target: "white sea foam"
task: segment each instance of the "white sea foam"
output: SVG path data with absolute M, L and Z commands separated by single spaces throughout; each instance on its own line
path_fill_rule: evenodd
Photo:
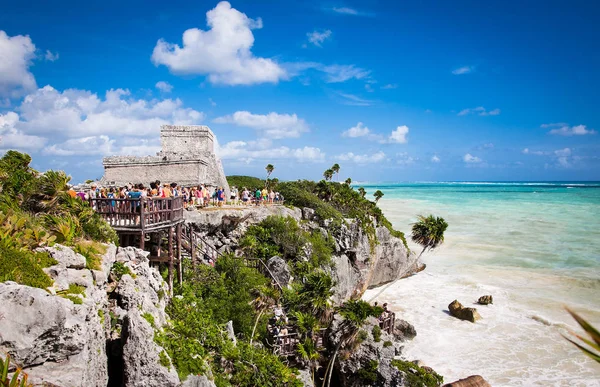
M 600 211 L 593 198 L 584 203 L 543 194 L 532 202 L 520 196 L 500 197 L 458 195 L 454 197 L 441 193 L 415 196 L 410 192 L 399 193 L 390 188 L 379 204 L 397 229 L 408 231 L 417 214 L 428 213 L 444 216 L 450 225 L 444 246 L 437 252 L 425 254 L 426 271 L 383 288 L 369 290 L 363 298 L 387 302 L 399 316 L 415 325 L 417 337 L 405 345 L 404 354 L 409 360 L 420 359 L 451 381 L 474 374 L 480 374 L 494 386 L 600 386 L 600 367 L 561 336 L 571 330 L 582 331 L 564 309 L 565 304 L 576 310 L 594 324 L 600 327 L 600 249 L 595 230 L 600 228 Z M 456 319 L 447 314 L 447 305 L 456 298 L 465 306 L 471 306 L 483 294 L 493 294 L 494 305 L 476 306 L 483 319 L 474 324 Z M 413 250 L 419 251 L 418 246 L 411 245 Z

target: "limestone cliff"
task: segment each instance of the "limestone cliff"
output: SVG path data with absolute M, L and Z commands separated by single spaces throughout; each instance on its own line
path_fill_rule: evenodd
M 178 386 L 180 382 L 174 368 L 162 366 L 158 356 L 163 350 L 153 342 L 154 330 L 167 322 L 164 307 L 168 301 L 166 285 L 156 270 L 150 268 L 145 252 L 134 248 L 117 248 L 111 245 L 103 257 L 101 270 L 89 270 L 85 268 L 86 259 L 65 246 L 56 245 L 46 249 L 59 263 L 45 270 L 54 279 L 53 293 L 11 282 L 0 283 L 0 352 L 9 352 L 15 364 L 21 366 L 35 385 L 47 382 L 60 387 L 119 386 Z M 120 272 L 114 270 L 115 262 L 119 262 Z
M 332 275 L 336 283 L 334 298 L 337 304 L 348 298 L 360 296 L 367 288 L 381 285 L 412 274 L 420 270 L 422 266 L 414 253 L 408 251 L 400 239 L 391 235 L 386 227 L 375 227 L 376 242 L 372 243 L 364 229 L 355 219 L 348 219 L 339 227 L 332 227 L 331 221 L 317 219 L 310 208 L 299 209 L 282 206 L 252 206 L 215 211 L 189 211 L 185 212 L 186 224 L 191 225 L 200 233 L 209 244 L 220 252 L 235 251 L 239 240 L 250 225 L 258 223 L 271 215 L 289 216 L 301 222 L 301 227 L 308 229 L 316 229 L 326 234 L 330 232 L 335 240 L 335 252 L 333 258 L 335 265 Z

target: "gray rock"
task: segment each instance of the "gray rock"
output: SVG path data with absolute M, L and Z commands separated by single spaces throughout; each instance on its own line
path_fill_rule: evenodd
M 86 268 L 86 259 L 83 255 L 76 253 L 71 249 L 65 246 L 58 244 L 53 245 L 55 246 L 49 247 L 49 246 L 38 248 L 37 251 L 45 251 L 49 253 L 58 263 L 57 265 L 63 268 L 82 269 Z
M 474 323 L 481 318 L 481 317 L 475 308 L 465 308 L 461 303 L 455 300 L 448 305 L 449 311 L 451 315 L 462 320 L 466 320 Z
M 307 207 L 305 207 L 301 209 L 302 213 L 302 218 L 309 221 L 315 220 L 315 210 L 312 209 Z
M 492 295 L 483 295 L 485 296 L 481 296 L 478 300 L 478 304 L 484 305 L 493 304 L 493 299 Z
M 401 319 L 396 319 L 394 326 L 393 334 L 396 340 L 403 341 L 411 340 L 416 337 L 417 333 L 413 325 L 406 321 Z
M 450 383 L 442 385 L 445 387 L 492 387 L 488 382 L 484 380 L 482 376 L 478 375 L 473 375 L 466 378 Z
M 282 287 L 287 287 L 290 281 L 291 275 L 291 271 L 286 261 L 278 256 L 272 256 L 267 262 L 267 266 L 273 276 Z
M 159 354 L 165 350 L 153 342 L 154 334 L 154 330 L 150 325 L 140 314 L 140 312 L 134 309 L 129 311 L 124 321 L 123 334 L 125 341 L 123 348 L 123 356 L 125 385 L 128 387 L 174 387 L 180 384 L 178 376 L 173 366 L 165 367 L 161 365 Z M 164 356 L 168 356 L 165 351 Z
M 191 375 L 182 383 L 181 387 L 216 387 L 215 383 L 211 380 L 209 380 L 206 376 L 202 375 Z
M 233 326 L 233 322 L 231 320 L 227 322 L 226 327 L 227 335 L 229 339 L 233 341 L 234 346 L 237 345 L 237 341 L 234 330 Z
M 63 386 L 106 386 L 108 379 L 104 334 L 95 304 L 88 301 L 91 295 L 87 297 L 83 305 L 75 305 L 71 301 L 58 296 L 54 296 L 43 290 L 16 284 L 0 283 L 0 348 L 0 352 L 10 352 L 15 362 L 21 366 L 26 367 L 30 382 L 37 384 L 48 382 Z
M 300 371 L 299 369 L 299 375 L 298 379 L 302 382 L 304 387 L 315 387 L 314 382 L 313 384 L 312 376 L 310 371 L 305 369 L 301 369 Z

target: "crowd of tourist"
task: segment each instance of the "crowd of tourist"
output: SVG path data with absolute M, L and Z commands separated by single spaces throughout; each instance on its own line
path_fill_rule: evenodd
M 79 197 L 83 200 L 102 198 L 106 199 L 149 198 L 160 198 L 183 197 L 185 206 L 206 207 L 210 205 L 221 207 L 226 204 L 231 205 L 255 205 L 282 204 L 284 199 L 280 193 L 264 188 L 248 189 L 244 187 L 240 190 L 235 186 L 230 189 L 229 198 L 223 186 L 212 188 L 204 184 L 188 187 L 182 187 L 176 183 L 168 183 L 162 184 L 157 180 L 147 187 L 142 184 L 131 184 L 121 187 L 100 187 L 92 183 L 89 189 L 76 190 L 72 187 L 68 193 L 73 197 Z

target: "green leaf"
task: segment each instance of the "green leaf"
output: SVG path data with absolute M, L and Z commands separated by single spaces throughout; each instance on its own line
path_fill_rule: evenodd
M 578 323 L 592 338 L 595 341 L 596 345 L 600 346 L 600 332 L 575 312 L 568 308 L 566 308 L 566 309 Z

